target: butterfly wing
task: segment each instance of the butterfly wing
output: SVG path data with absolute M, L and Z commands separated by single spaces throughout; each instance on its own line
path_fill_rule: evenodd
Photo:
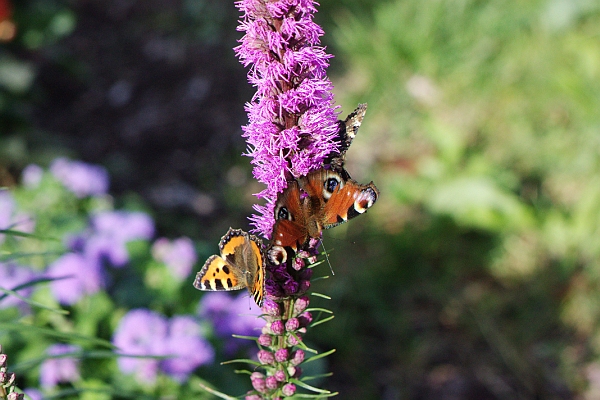
M 321 199 L 322 203 L 319 210 L 317 217 L 319 224 L 324 230 L 338 225 L 367 211 L 376 201 L 379 195 L 379 191 L 372 182 L 366 185 L 362 185 L 351 179 L 346 179 L 338 172 L 325 169 L 321 169 L 312 172 L 305 177 L 300 179 L 300 186 L 309 194 L 309 198 L 315 197 Z
M 219 291 L 227 291 L 247 288 L 259 306 L 262 306 L 264 291 L 264 282 L 265 276 L 262 252 L 262 242 L 258 238 L 238 229 L 231 229 L 222 237 L 219 245 L 221 256 L 214 255 L 209 258 L 195 278 L 194 285 L 198 290 Z
M 232 265 L 224 259 L 216 254 L 207 259 L 202 269 L 198 272 L 194 281 L 194 287 L 199 290 L 208 291 L 223 291 L 238 290 L 246 287 L 246 282 L 238 272 L 236 266 Z
M 276 222 L 274 226 L 272 235 L 273 245 L 283 247 L 291 247 L 295 249 L 304 244 L 308 239 L 308 233 L 306 225 L 306 212 L 301 197 L 300 188 L 298 182 L 292 180 L 284 191 L 277 198 L 275 209 L 275 216 Z
M 338 121 L 339 125 L 337 136 L 334 141 L 338 142 L 338 151 L 325 160 L 324 164 L 330 165 L 332 170 L 336 171 L 342 175 L 345 179 L 349 179 L 350 177 L 346 170 L 343 167 L 345 160 L 345 154 L 355 137 L 361 125 L 367 110 L 367 103 L 357 105 L 359 106 L 343 121 Z
M 259 307 L 262 308 L 265 288 L 265 268 L 262 250 L 262 241 L 257 237 L 252 235 L 250 238 L 250 253 L 248 256 L 254 259 L 254 262 L 249 262 L 248 265 L 251 265 L 256 269 L 250 273 L 254 277 L 250 283 L 249 281 L 248 289 Z

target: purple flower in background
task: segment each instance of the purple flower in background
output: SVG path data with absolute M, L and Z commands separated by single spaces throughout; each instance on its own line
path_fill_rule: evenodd
M 201 336 L 199 326 L 196 320 L 188 316 L 176 316 L 171 319 L 169 323 L 169 332 L 165 344 L 167 354 L 176 356 L 162 361 L 161 368 L 164 372 L 180 382 L 184 381 L 194 369 L 201 365 L 211 363 L 214 358 L 214 351 L 210 344 Z
M 26 283 L 34 279 L 35 275 L 33 271 L 28 268 L 12 263 L 0 263 L 0 287 L 6 289 L 12 290 L 18 286 Z M 19 299 L 10 295 L 8 295 L 0 301 L 0 308 L 5 308 L 16 305 L 27 308 L 26 302 L 25 304 Z M 32 286 L 17 291 L 18 294 L 24 297 L 29 297 L 33 290 Z M 5 294 L 0 292 L 0 298 Z
M 65 278 L 51 282 L 51 288 L 52 292 L 57 300 L 62 304 L 70 305 L 75 303 L 85 295 L 90 295 L 99 291 L 104 285 L 104 280 L 100 266 L 95 260 L 91 260 L 80 254 L 72 253 L 67 253 L 56 260 L 48 267 L 47 276 L 54 278 Z
M 84 248 L 84 252 L 88 258 L 100 260 L 106 259 L 114 266 L 120 267 L 126 264 L 130 260 L 126 247 L 127 242 L 135 240 L 150 239 L 154 233 L 154 224 L 151 218 L 147 214 L 140 212 L 114 211 L 104 211 L 93 216 L 91 220 L 91 233 L 85 242 Z
M 155 241 L 152 247 L 152 254 L 155 259 L 156 260 L 165 264 L 173 273 L 176 277 L 182 280 L 189 276 L 193 266 L 197 262 L 197 257 L 193 243 L 188 237 L 181 237 L 170 242 L 167 238 L 160 238 Z
M 163 356 L 167 354 L 167 341 L 168 323 L 166 318 L 152 311 L 145 309 L 136 309 L 128 312 L 121 320 L 113 336 L 113 344 L 119 348 L 120 352 L 126 355 L 151 356 Z M 123 372 L 129 374 L 135 374 L 136 378 L 141 382 L 150 383 L 154 383 L 159 369 L 160 359 L 144 358 L 134 358 L 122 356 L 118 360 L 119 369 Z
M 41 182 L 44 173 L 43 169 L 39 166 L 35 164 L 30 164 L 24 168 L 21 175 L 21 182 L 25 187 L 33 189 L 38 187 Z
M 108 191 L 109 179 L 106 169 L 102 166 L 89 164 L 79 161 L 72 161 L 65 158 L 59 158 L 54 160 L 50 166 L 50 171 L 56 179 L 62 183 L 67 189 L 74 193 L 77 197 L 82 198 L 87 196 L 104 194 Z
M 80 378 L 78 367 L 79 362 L 77 359 L 70 357 L 59 357 L 47 359 L 41 364 L 40 371 L 40 383 L 42 387 L 47 388 L 53 387 L 62 382 L 74 382 Z M 53 356 L 59 356 L 64 354 L 77 352 L 81 349 L 77 346 L 62 344 L 57 344 L 48 348 L 46 354 Z
M 256 195 L 267 201 L 266 205 L 253 207 L 260 213 L 251 217 L 257 232 L 269 238 L 274 223 L 273 210 L 276 197 L 285 187 L 290 176 L 298 177 L 320 167 L 324 159 L 337 148 L 333 139 L 337 131 L 337 117 L 333 104 L 332 85 L 325 73 L 330 56 L 320 44 L 320 37 L 324 33 L 320 26 L 313 22 L 313 15 L 316 11 L 315 2 L 308 0 L 265 1 L 261 0 L 243 0 L 235 3 L 243 14 L 238 30 L 245 33 L 235 50 L 243 66 L 250 66 L 248 77 L 250 83 L 257 88 L 256 96 L 245 106 L 250 122 L 243 128 L 249 147 L 248 155 L 252 157 L 253 175 L 268 187 Z
M 212 321 L 216 335 L 223 339 L 227 339 L 226 350 L 229 354 L 237 351 L 239 347 L 246 343 L 238 339 L 232 338 L 232 334 L 247 336 L 259 336 L 260 330 L 264 325 L 265 321 L 259 317 L 262 313 L 261 309 L 244 293 L 234 297 L 222 292 L 209 292 L 202 297 L 199 307 L 199 312 L 200 317 Z
M 41 400 L 43 399 L 43 395 L 42 394 L 39 390 L 32 388 L 28 388 L 23 390 L 24 394 L 30 398 L 28 399 L 35 400 Z
M 8 190 L 0 189 L 0 229 L 9 229 L 14 211 L 15 211 L 15 201 L 12 195 Z M 0 235 L 1 239 L 4 235 Z

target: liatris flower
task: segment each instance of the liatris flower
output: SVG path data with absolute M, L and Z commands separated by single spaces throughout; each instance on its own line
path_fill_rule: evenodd
M 260 214 L 251 217 L 257 232 L 269 238 L 274 222 L 273 211 L 275 198 L 287 185 L 286 179 L 305 175 L 310 171 L 320 167 L 323 161 L 337 147 L 333 140 L 337 130 L 337 119 L 333 104 L 332 85 L 325 73 L 330 55 L 321 47 L 319 38 L 325 32 L 312 20 L 315 10 L 315 2 L 307 0 L 268 1 L 264 0 L 244 0 L 236 2 L 237 6 L 244 14 L 238 30 L 246 33 L 235 50 L 243 65 L 250 66 L 249 80 L 257 89 L 255 96 L 246 106 L 250 123 L 242 129 L 249 145 L 248 155 L 252 157 L 253 175 L 268 187 L 256 195 L 268 201 L 265 206 L 254 206 Z
M 23 400 L 23 394 L 18 393 L 14 391 L 15 387 L 15 374 L 13 373 L 7 372 L 6 363 L 7 365 L 7 355 L 2 353 L 2 348 L 0 345 L 0 398 L 10 400 Z
M 251 217 L 255 231 L 270 238 L 274 222 L 274 204 L 278 194 L 286 187 L 288 180 L 306 175 L 311 171 L 320 168 L 329 155 L 339 152 L 335 139 L 339 128 L 333 102 L 332 85 L 325 74 L 330 57 L 320 45 L 319 37 L 325 32 L 313 21 L 316 3 L 311 0 L 241 0 L 235 3 L 244 14 L 238 30 L 245 33 L 235 51 L 244 66 L 250 66 L 249 80 L 257 89 L 255 96 L 246 106 L 250 123 L 242 129 L 249 145 L 248 155 L 252 157 L 254 176 L 268 187 L 256 196 L 266 200 L 266 205 L 254 207 L 260 213 Z M 262 308 L 267 323 L 257 341 L 260 347 L 258 359 L 267 374 L 256 372 L 250 376 L 254 390 L 248 393 L 246 399 L 274 399 L 294 395 L 301 370 L 298 366 L 305 359 L 302 336 L 313 317 L 306 310 L 308 298 L 302 295 L 309 289 L 312 269 L 307 269 L 301 257 L 312 258 L 316 253 L 318 239 L 311 239 L 307 248 L 294 260 L 290 259 L 277 266 L 266 260 L 270 276 L 266 283 L 267 297 Z
M 57 344 L 48 348 L 46 352 L 47 354 L 56 357 L 45 360 L 40 367 L 40 383 L 42 387 L 47 388 L 53 387 L 62 382 L 74 382 L 80 379 L 79 368 L 79 360 L 72 357 L 61 356 L 65 354 L 77 352 L 81 349 L 75 345 Z

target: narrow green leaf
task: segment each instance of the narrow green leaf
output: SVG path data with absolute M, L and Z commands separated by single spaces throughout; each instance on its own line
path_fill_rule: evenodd
M 12 261 L 17 259 L 22 258 L 45 256 L 52 256 L 61 255 L 65 252 L 59 251 L 48 251 L 44 252 L 35 252 L 21 253 L 23 252 L 11 253 L 0 257 L 0 262 Z
M 320 394 L 308 394 L 298 393 L 291 397 L 291 399 L 298 398 L 314 398 L 316 399 L 325 398 L 337 396 L 340 392 L 332 392 L 334 393 Z
M 319 375 L 307 376 L 301 378 L 302 381 L 308 381 L 332 376 L 334 374 L 331 372 L 328 373 L 320 374 Z
M 333 311 L 323 308 L 308 308 L 304 311 L 314 312 L 315 311 L 324 312 L 329 314 L 333 314 Z
M 6 289 L 0 287 L 0 292 L 4 292 L 4 295 L 0 297 L 0 301 L 7 297 L 9 295 L 13 296 L 26 303 L 32 306 L 50 311 L 56 313 L 66 315 L 70 313 L 66 310 L 53 308 L 46 305 L 42 303 L 37 302 L 26 297 L 20 295 L 16 292 L 12 290 Z
M 323 298 L 329 300 L 331 300 L 331 297 L 324 294 L 323 294 L 316 292 L 312 292 L 311 295 L 312 295 Z
M 237 338 L 250 340 L 255 341 L 259 338 L 258 337 L 248 336 L 233 334 L 232 333 L 232 337 Z
M 326 276 L 316 277 L 317 278 L 312 278 L 311 281 L 314 282 L 321 280 L 328 279 L 331 277 L 327 275 Z
M 94 337 L 87 336 L 71 332 L 62 332 L 51 329 L 38 327 L 37 326 L 21 323 L 0 322 L 0 331 L 6 330 L 7 331 L 14 331 L 19 332 L 24 335 L 34 334 L 37 335 L 43 335 L 59 339 L 63 341 L 69 342 L 82 341 L 88 343 L 93 344 L 112 349 L 116 348 L 111 342 Z
M 337 350 L 335 348 L 324 353 L 319 354 L 311 357 L 305 360 L 304 360 L 303 364 L 328 356 L 332 354 Z
M 249 359 L 233 359 L 235 360 L 230 360 L 222 362 L 219 364 L 224 365 L 236 363 L 247 363 L 253 365 L 260 366 L 262 365 L 260 362 Z
M 48 240 L 60 242 L 61 240 L 57 238 L 47 236 L 43 236 L 14 230 L 10 229 L 0 229 L 0 234 L 4 234 L 14 236 L 29 238 L 41 240 Z
M 293 378 L 289 381 L 303 388 L 317 393 L 325 394 L 329 394 L 332 392 L 331 391 L 314 387 L 314 386 L 309 385 L 299 380 Z
M 252 373 L 251 371 L 245 370 L 234 370 L 234 373 L 238 374 L 242 374 L 251 375 Z
M 228 395 L 211 388 L 207 386 L 202 383 L 198 383 L 201 388 L 210 393 L 220 398 L 227 400 L 237 400 L 237 398 Z
M 327 322 L 331 320 L 336 317 L 333 315 L 331 315 L 331 316 L 317 321 L 312 323 L 310 326 L 311 326 L 311 328 L 319 325 L 323 323 Z
M 294 336 L 299 344 L 295 345 L 306 351 L 311 352 L 315 354 L 318 354 L 318 351 L 307 347 L 305 343 L 302 341 L 300 339 L 297 335 L 296 333 L 292 332 L 289 333 Z

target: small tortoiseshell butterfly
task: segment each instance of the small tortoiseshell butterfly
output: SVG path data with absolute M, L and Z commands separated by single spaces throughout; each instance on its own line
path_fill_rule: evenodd
M 265 282 L 265 270 L 262 251 L 262 241 L 254 235 L 250 235 L 242 230 L 229 228 L 228 232 L 222 237 L 219 244 L 220 256 L 214 255 L 208 258 L 201 270 L 197 273 L 194 283 L 195 288 L 206 291 L 229 291 L 247 288 L 258 306 L 261 307 L 263 302 Z

